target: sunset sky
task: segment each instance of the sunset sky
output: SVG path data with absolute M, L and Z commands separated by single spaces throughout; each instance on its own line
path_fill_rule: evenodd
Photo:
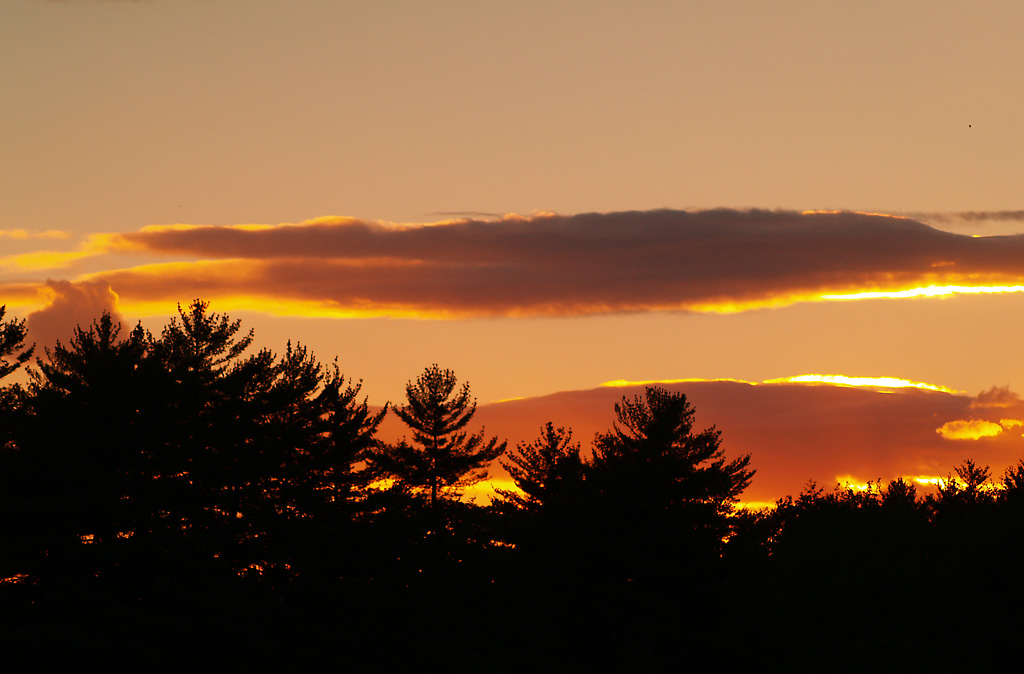
M 718 424 L 727 452 L 751 452 L 764 480 L 755 497 L 769 499 L 813 477 L 821 482 L 946 474 L 963 458 L 982 457 L 998 471 L 1024 457 L 1017 392 L 1024 392 L 1024 200 L 1024 2 L 857 2 L 449 2 L 300 0 L 7 0 L 0 6 L 0 304 L 29 324 L 31 339 L 44 347 L 107 309 L 157 332 L 181 304 L 201 297 L 255 330 L 258 344 L 278 350 L 298 339 L 363 383 L 372 404 L 402 401 L 405 383 L 435 361 L 469 382 L 481 403 L 556 394 L 523 420 L 523 428 L 576 423 L 585 446 L 594 431 L 559 393 L 595 389 L 608 427 L 614 398 L 643 388 L 600 387 L 611 381 L 735 380 L 671 385 L 691 396 L 701 425 Z M 867 387 L 768 382 L 807 373 L 897 379 L 933 385 L 937 390 L 869 380 Z M 870 433 L 849 433 L 852 420 L 874 425 Z

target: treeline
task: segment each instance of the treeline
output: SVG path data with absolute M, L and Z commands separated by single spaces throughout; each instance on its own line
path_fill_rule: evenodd
M 435 664 L 458 670 L 482 660 L 498 671 L 563 669 L 568 665 L 672 669 L 723 653 L 766 669 L 810 665 L 839 645 L 867 641 L 894 659 L 963 627 L 957 619 L 931 625 L 950 597 L 952 580 L 985 574 L 970 587 L 1013 597 L 1020 590 L 997 582 L 1023 561 L 1024 462 L 1005 474 L 1000 489 L 991 489 L 988 471 L 967 461 L 935 494 L 922 498 L 902 479 L 864 491 L 813 488 L 764 512 L 736 511 L 734 504 L 753 477 L 749 455 L 727 460 L 716 429 L 696 430 L 687 398 L 656 387 L 616 405 L 610 431 L 597 435 L 586 453 L 568 430 L 547 422 L 533 442 L 512 447 L 471 427 L 475 404 L 468 385 L 434 364 L 406 385 L 406 400 L 374 413 L 360 395 L 360 385 L 298 345 L 252 353 L 253 332 L 195 300 L 156 335 L 118 325 L 106 314 L 33 360 L 27 383 L 0 387 L 0 600 L 5 611 L 0 631 L 32 658 L 118 642 L 117 654 L 145 657 L 158 642 L 191 640 L 230 658 L 328 658 L 348 664 Z M 494 460 L 503 464 L 517 485 L 487 506 L 459 501 L 460 490 L 484 477 Z M 23 322 L 5 320 L 0 308 L 0 377 L 32 360 Z M 390 412 L 409 428 L 409 438 L 383 444 L 375 431 Z M 985 640 L 1003 634 L 983 620 Z M 897 610 L 872 612 L 881 600 Z

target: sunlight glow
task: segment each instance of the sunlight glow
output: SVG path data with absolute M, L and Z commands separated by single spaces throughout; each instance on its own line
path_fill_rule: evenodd
M 976 440 L 984 438 L 995 437 L 1002 433 L 1003 427 L 998 423 L 982 420 L 972 419 L 970 420 L 957 420 L 948 422 L 936 429 L 936 433 L 949 440 Z
M 661 384 L 694 383 L 711 382 L 724 382 L 739 383 L 751 385 L 756 385 L 756 382 L 727 378 L 706 379 L 700 378 L 684 378 L 682 379 L 642 380 L 638 380 L 634 381 L 621 379 L 604 382 L 599 385 L 602 387 L 622 387 L 641 386 Z
M 48 230 L 36 232 L 32 232 L 18 228 L 14 229 L 0 230 L 0 238 L 7 238 L 16 240 L 39 239 L 68 239 L 72 235 L 68 232 L 59 230 Z
M 913 388 L 954 394 L 959 392 L 943 386 L 897 378 L 885 377 L 852 377 L 841 375 L 806 374 L 802 375 L 765 380 L 764 384 L 800 383 L 813 384 L 824 384 L 838 386 L 879 388 L 884 389 Z
M 896 219 L 911 219 L 906 216 L 895 215 L 886 213 L 855 211 L 831 210 L 805 210 L 800 212 L 803 215 L 813 215 L 824 214 L 828 215 L 839 214 L 854 214 L 868 216 L 880 217 Z
M 6 305 L 8 311 L 13 313 L 24 314 L 41 309 L 52 301 L 52 293 L 48 293 L 49 287 L 35 283 L 9 283 L 0 285 L 0 305 Z
M 304 300 L 264 295 L 220 294 L 216 292 L 205 292 L 202 298 L 215 302 L 220 312 L 251 311 L 279 317 L 354 319 L 386 317 L 396 319 L 451 319 L 459 317 L 441 311 L 428 312 L 395 305 L 375 305 L 362 308 L 343 306 L 330 301 Z M 173 307 L 173 300 L 168 298 L 148 299 L 134 299 L 122 295 L 118 307 L 125 312 L 139 316 L 160 316 L 169 314 L 168 307 Z
M 41 251 L 7 256 L 0 258 L 0 269 L 15 271 L 36 271 L 69 267 L 74 261 L 93 256 L 94 252 L 87 250 L 78 251 Z
M 776 506 L 776 502 L 764 501 L 740 501 L 735 504 L 737 510 L 757 511 L 771 509 Z
M 925 297 L 946 297 L 958 294 L 981 294 L 1014 293 L 1024 292 L 1024 285 L 999 286 L 930 285 L 930 286 L 894 291 L 872 291 L 844 294 L 833 294 L 821 295 L 819 299 L 844 301 L 849 300 L 878 299 Z
M 835 478 L 836 483 L 846 489 L 851 489 L 855 491 L 864 492 L 870 491 L 878 488 L 877 483 L 866 482 L 862 482 L 857 478 L 851 475 L 842 475 Z
M 885 390 L 911 388 L 954 394 L 961 392 L 939 385 L 891 377 L 852 377 L 843 375 L 805 374 L 795 376 L 776 378 L 757 382 L 731 378 L 715 378 L 711 379 L 699 378 L 666 379 L 654 380 L 613 380 L 601 383 L 600 387 L 625 387 L 664 384 L 719 382 L 739 383 L 754 386 L 760 384 L 793 384 L 828 385 L 846 387 L 862 387 Z

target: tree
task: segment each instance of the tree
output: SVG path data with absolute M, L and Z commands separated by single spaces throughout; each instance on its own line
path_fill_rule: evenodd
M 693 432 L 694 411 L 684 395 L 656 387 L 647 387 L 644 397 L 624 398 L 615 407 L 617 421 L 610 432 L 595 436 L 592 459 L 587 468 L 588 491 L 596 499 L 605 527 L 603 549 L 608 565 L 629 577 L 665 573 L 683 564 L 715 559 L 729 530 L 728 517 L 739 494 L 748 486 L 754 472 L 749 469 L 750 455 L 727 462 L 720 446 L 720 433 L 712 427 L 699 432 Z
M 31 357 L 35 346 L 23 349 L 26 336 L 25 320 L 3 320 L 7 306 L 0 306 L 0 380 L 14 372 Z M 4 386 L 0 387 L 0 452 L 11 443 L 13 428 L 21 422 L 23 409 L 20 403 L 22 390 L 18 384 L 12 387 Z
M 17 353 L 24 345 L 26 334 L 25 322 L 15 320 L 3 321 L 6 310 L 6 304 L 0 307 L 0 378 L 7 376 L 16 370 L 32 356 L 34 346 Z
M 0 522 L 3 541 L 20 540 L 19 564 L 30 569 L 76 565 L 84 579 L 139 573 L 144 578 L 184 582 L 231 578 L 246 570 L 288 569 L 294 556 L 278 539 L 308 538 L 312 519 L 323 525 L 322 531 L 336 534 L 353 515 L 367 478 L 359 469 L 385 411 L 374 413 L 358 398 L 360 386 L 344 379 L 336 363 L 325 368 L 303 347 L 289 344 L 282 358 L 265 349 L 246 356 L 253 334 L 239 334 L 241 323 L 208 311 L 208 304 L 197 300 L 168 324 L 158 339 L 138 326 L 122 337 L 121 328 L 107 312 L 87 330 L 79 328 L 67 346 L 59 343 L 30 372 L 32 382 L 25 394 L 26 422 L 19 427 L 11 447 L 0 454 Z M 316 565 L 309 553 L 302 562 Z
M 415 380 L 406 384 L 406 405 L 396 408 L 395 413 L 412 430 L 414 446 L 404 440 L 376 454 L 377 463 L 404 486 L 428 491 L 428 505 L 433 508 L 444 491 L 463 488 L 480 481 L 486 476 L 488 464 L 504 452 L 507 444 L 494 438 L 487 440 L 483 429 L 470 436 L 464 429 L 475 414 L 476 402 L 471 398 L 469 384 L 465 383 L 457 391 L 458 380 L 451 370 L 441 370 L 436 363 L 427 369 Z
M 548 422 L 542 427 L 540 437 L 532 443 L 519 443 L 515 451 L 500 463 L 507 471 L 520 491 L 500 489 L 496 490 L 504 500 L 520 508 L 534 510 L 545 507 L 577 490 L 582 483 L 584 466 L 580 454 L 580 444 L 572 442 L 572 431 L 561 427 L 555 428 L 552 422 Z
M 67 346 L 58 341 L 29 371 L 30 384 L 22 396 L 23 417 L 8 451 L 3 454 L 3 509 L 9 539 L 20 539 L 22 556 L 30 568 L 37 561 L 43 567 L 65 567 L 65 576 L 73 577 L 76 567 L 86 576 L 92 575 L 91 564 L 112 547 L 119 547 L 144 527 L 148 483 L 155 435 L 151 422 L 160 415 L 150 404 L 148 392 L 159 385 L 148 380 L 147 359 L 152 351 L 152 337 L 139 326 L 122 338 L 121 327 L 106 313 L 88 329 L 77 328 Z
M 641 498 L 653 508 L 661 510 L 694 503 L 710 505 L 718 512 L 728 512 L 742 491 L 749 485 L 755 471 L 749 470 L 750 455 L 746 455 L 727 463 L 720 445 L 720 432 L 713 427 L 693 433 L 694 411 L 684 394 L 671 392 L 659 387 L 647 387 L 644 398 L 637 396 L 631 401 L 624 397 L 615 407 L 617 421 L 610 432 L 598 435 L 594 440 L 593 472 L 606 479 L 602 487 L 610 492 L 623 491 L 631 498 Z
M 977 466 L 973 460 L 968 459 L 955 468 L 956 478 L 950 476 L 944 481 L 940 481 L 938 488 L 938 499 L 940 503 L 960 502 L 970 505 L 993 500 L 992 486 L 988 483 L 991 476 L 989 466 Z

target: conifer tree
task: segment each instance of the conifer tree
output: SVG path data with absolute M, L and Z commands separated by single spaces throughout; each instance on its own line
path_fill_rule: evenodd
M 289 344 L 283 358 L 265 350 L 246 356 L 253 334 L 240 333 L 240 323 L 207 310 L 207 303 L 196 300 L 156 338 L 138 325 L 126 335 L 107 312 L 87 330 L 79 328 L 67 346 L 59 342 L 29 371 L 33 381 L 24 393 L 25 418 L 0 459 L 0 540 L 17 542 L 19 565 L 30 570 L 78 564 L 83 577 L 136 573 L 180 579 L 190 571 L 196 580 L 236 577 L 244 569 L 289 568 L 292 552 L 276 539 L 303 536 L 314 519 L 337 532 L 356 512 L 365 478 L 358 466 L 376 443 L 374 434 L 384 412 L 373 413 L 359 397 L 360 384 L 346 381 L 335 364 L 325 368 L 303 347 Z
M 6 312 L 6 305 L 1 305 L 0 310 L 0 379 L 10 374 L 16 370 L 31 357 L 34 346 L 17 353 L 24 345 L 26 334 L 25 320 L 3 320 Z
M 432 509 L 445 491 L 462 488 L 478 482 L 486 476 L 488 464 L 504 452 L 507 444 L 494 438 L 486 439 L 484 429 L 471 435 L 464 430 L 476 411 L 476 401 L 471 398 L 469 384 L 465 383 L 457 390 L 458 380 L 453 372 L 433 364 L 415 380 L 406 384 L 406 404 L 393 410 L 412 431 L 413 445 L 404 440 L 377 453 L 376 461 L 382 469 L 397 479 L 400 484 L 418 490 L 425 490 L 429 496 L 428 504 Z
M 552 422 L 547 422 L 536 440 L 531 443 L 519 443 L 515 451 L 509 454 L 501 463 L 515 483 L 519 491 L 500 489 L 495 490 L 504 500 L 520 508 L 536 510 L 570 494 L 582 484 L 584 466 L 580 454 L 580 444 L 572 442 L 572 431 L 561 427 L 555 428 Z
M 614 406 L 617 420 L 611 431 L 595 436 L 592 459 L 587 465 L 587 493 L 593 497 L 603 532 L 599 536 L 611 544 L 603 546 L 608 555 L 608 568 L 632 577 L 670 573 L 685 563 L 700 564 L 715 559 L 730 528 L 727 518 L 739 494 L 749 485 L 753 472 L 749 467 L 749 454 L 727 462 L 720 444 L 720 433 L 713 427 L 694 433 L 694 410 L 683 394 L 649 386 L 643 397 L 625 398 Z

